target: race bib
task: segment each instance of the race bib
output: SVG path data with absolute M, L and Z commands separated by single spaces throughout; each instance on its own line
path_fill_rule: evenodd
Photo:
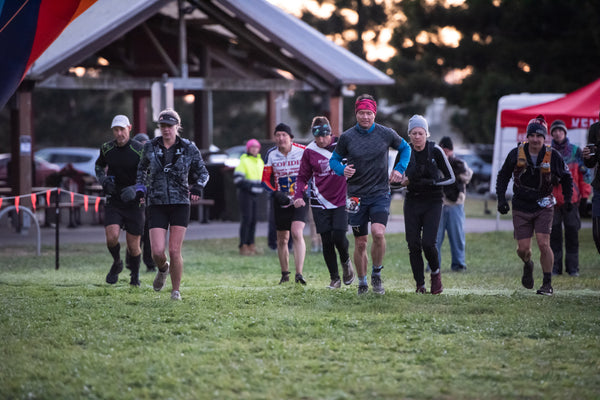
M 353 214 L 358 212 L 360 208 L 360 198 L 358 197 L 347 197 L 346 202 L 346 211 L 349 213 Z

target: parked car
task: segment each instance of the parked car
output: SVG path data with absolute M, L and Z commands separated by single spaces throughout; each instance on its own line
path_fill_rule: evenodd
M 473 170 L 473 175 L 471 181 L 467 186 L 467 190 L 482 194 L 486 193 L 490 191 L 490 185 L 492 169 L 492 164 L 486 161 L 480 156 L 474 152 L 469 150 L 455 150 L 454 152 L 455 156 L 465 161 L 469 167 Z
M 70 163 L 77 170 L 81 171 L 95 178 L 95 163 L 99 155 L 99 149 L 95 148 L 79 147 L 48 147 L 40 150 L 36 152 L 36 156 L 40 157 L 46 161 L 58 165 L 61 169 Z
M 61 169 L 58 165 L 50 163 L 37 156 L 34 159 L 35 177 L 31 185 L 40 187 L 46 185 L 46 179 L 51 175 L 59 171 Z M 9 186 L 9 172 L 8 170 L 11 159 L 11 153 L 0 154 L 0 187 L 5 187 Z

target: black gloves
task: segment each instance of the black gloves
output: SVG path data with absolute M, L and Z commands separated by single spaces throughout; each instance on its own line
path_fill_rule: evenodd
M 194 184 L 190 186 L 189 191 L 190 189 L 190 194 L 193 195 L 202 196 L 203 187 L 201 185 L 197 184 Z
M 102 178 L 101 179 L 99 183 L 102 185 L 105 195 L 114 195 L 116 191 L 115 177 L 113 176 L 106 176 Z
M 504 215 L 508 213 L 510 209 L 509 205 L 504 195 L 500 196 L 498 196 L 498 202 L 497 209 L 500 214 Z
M 121 200 L 126 203 L 136 200 L 137 196 L 136 188 L 135 185 L 131 185 L 126 187 L 121 190 L 120 195 Z
M 273 194 L 273 198 L 275 199 L 276 203 L 282 206 L 286 206 L 290 204 L 292 200 L 288 197 L 286 193 L 279 191 L 275 191 Z
M 136 200 L 138 200 L 138 201 L 145 197 L 147 189 L 145 185 L 141 184 L 137 184 L 134 186 L 136 193 Z
M 565 202 L 563 206 L 566 212 L 570 212 L 572 211 L 574 207 L 572 202 Z

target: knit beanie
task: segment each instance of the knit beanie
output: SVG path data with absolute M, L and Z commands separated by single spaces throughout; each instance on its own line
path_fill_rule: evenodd
M 568 132 L 566 125 L 563 120 L 555 120 L 551 125 L 550 130 L 550 134 L 552 134 L 553 130 L 556 129 L 563 129 L 566 135 Z
M 544 116 L 540 114 L 535 118 L 530 120 L 527 126 L 526 134 L 527 136 L 535 134 L 542 134 L 545 138 L 547 135 L 547 123 Z
M 453 150 L 453 143 L 450 137 L 446 136 L 445 136 L 440 140 L 439 145 L 442 149 L 443 148 L 450 150 Z
M 420 127 L 424 129 L 426 132 L 428 138 L 430 135 L 428 128 L 428 124 L 425 118 L 421 115 L 414 115 L 410 118 L 408 126 L 408 133 L 409 133 L 415 128 Z
M 259 149 L 260 151 L 261 146 L 260 142 L 256 139 L 250 139 L 246 144 L 246 151 L 249 152 L 250 148 L 253 146 L 257 146 Z
M 287 133 L 290 137 L 290 138 L 294 138 L 290 127 L 284 123 L 279 123 L 275 128 L 274 132 L 283 131 Z

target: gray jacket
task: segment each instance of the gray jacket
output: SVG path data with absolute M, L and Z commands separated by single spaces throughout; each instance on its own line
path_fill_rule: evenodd
M 190 204 L 190 186 L 196 185 L 202 188 L 206 185 L 209 179 L 209 174 L 206 168 L 200 152 L 194 143 L 178 136 L 174 147 L 168 150 L 175 150 L 175 155 L 171 163 L 165 165 L 165 155 L 167 151 L 163 144 L 162 137 L 158 137 L 144 144 L 143 153 L 138 166 L 136 183 L 147 186 L 146 205 L 185 204 Z

